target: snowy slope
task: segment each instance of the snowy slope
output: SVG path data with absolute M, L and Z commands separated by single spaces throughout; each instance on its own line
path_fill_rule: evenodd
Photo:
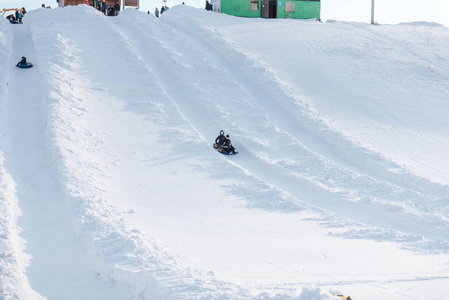
M 21 211 L 17 206 L 17 200 L 14 180 L 5 168 L 5 161 L 4 152 L 7 145 L 7 136 L 5 136 L 5 128 L 7 124 L 5 111 L 6 95 L 9 85 L 8 77 L 10 68 L 9 63 L 12 47 L 11 41 L 13 36 L 9 23 L 5 20 L 1 20 L 0 25 L 0 56 L 3 58 L 0 63 L 0 82 L 2 83 L 0 87 L 0 166 L 0 209 L 1 213 L 0 220 L 0 293 L 1 298 L 10 299 L 19 298 L 24 299 L 29 298 L 36 294 L 29 286 L 24 271 L 24 265 L 30 257 L 22 253 L 24 242 L 18 235 L 20 229 L 16 224 L 17 217 L 21 215 Z
M 86 6 L 30 11 L 23 26 L 11 26 L 2 20 L 0 41 L 1 63 L 0 195 L 2 210 L 0 227 L 2 242 L 0 296 L 7 299 L 249 299 L 338 299 L 330 293 L 350 294 L 353 299 L 444 299 L 449 281 L 449 177 L 448 140 L 449 82 L 448 28 L 432 24 L 404 24 L 393 26 L 371 26 L 355 23 L 248 19 L 231 17 L 182 6 L 172 8 L 159 19 L 131 9 L 111 19 Z M 210 146 L 221 128 L 228 132 L 240 155 L 225 158 Z M 36 65 L 31 70 L 18 70 L 13 65 L 24 55 Z

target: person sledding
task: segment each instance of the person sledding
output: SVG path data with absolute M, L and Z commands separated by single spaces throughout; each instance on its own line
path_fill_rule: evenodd
M 18 22 L 12 13 L 10 16 L 9 14 L 6 18 L 8 19 L 11 24 L 18 24 Z
M 214 147 L 217 148 L 220 146 L 225 139 L 225 134 L 224 136 L 225 132 L 222 130 L 221 130 L 219 135 L 215 140 L 215 142 Z
M 32 63 L 28 62 L 27 61 L 25 57 L 22 57 L 21 61 L 20 61 L 15 65 L 19 68 L 30 68 L 34 65 Z
M 20 61 L 15 65 L 19 67 L 27 66 L 28 62 L 27 64 L 27 61 L 25 57 L 22 57 L 21 61 Z
M 226 154 L 230 155 L 234 155 L 238 153 L 232 145 L 232 143 L 229 135 L 226 135 L 226 137 L 220 145 L 219 147 L 219 151 Z

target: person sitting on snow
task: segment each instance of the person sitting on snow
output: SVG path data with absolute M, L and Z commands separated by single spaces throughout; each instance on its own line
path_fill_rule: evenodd
M 16 66 L 23 66 L 25 65 L 26 67 L 27 63 L 26 58 L 24 57 L 22 57 L 21 61 L 18 62 Z
M 225 139 L 224 131 L 222 129 L 220 132 L 220 135 L 216 138 L 215 143 L 218 146 L 216 147 L 220 147 L 220 146 Z
M 226 137 L 222 143 L 220 147 L 227 153 L 230 154 L 236 154 L 239 152 L 236 152 L 234 147 L 233 147 L 231 142 L 230 137 L 229 135 L 226 135 Z
M 109 6 L 109 8 L 107 10 L 107 16 L 114 16 L 114 10 L 113 6 Z
M 18 24 L 18 22 L 15 18 L 13 14 L 12 14 L 10 15 L 9 15 L 6 17 L 9 21 L 11 24 Z

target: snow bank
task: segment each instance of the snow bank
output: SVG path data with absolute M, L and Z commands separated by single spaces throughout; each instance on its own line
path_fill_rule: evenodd
M 15 224 L 19 210 L 17 207 L 17 199 L 15 196 L 14 182 L 4 168 L 4 160 L 1 150 L 0 152 L 0 209 L 1 213 L 0 218 L 0 298 L 5 299 L 21 298 L 20 291 L 20 287 L 25 279 L 23 272 L 23 268 L 19 267 L 18 257 L 19 251 L 17 242 L 19 229 Z
M 17 205 L 17 198 L 15 194 L 15 182 L 5 169 L 3 154 L 0 150 L 0 209 L 1 213 L 0 218 L 0 299 L 42 299 L 29 285 L 27 276 L 25 274 L 25 268 L 28 264 L 31 256 L 23 252 L 25 245 L 25 241 L 19 237 L 20 229 L 16 224 L 17 217 L 21 216 L 21 212 Z M 0 146 L 3 146 L 1 142 Z
M 0 159 L 0 259 L 0 298 L 5 299 L 10 299 L 18 297 L 19 288 L 23 279 L 22 271 L 18 262 L 18 251 L 16 243 L 13 242 L 17 237 L 18 229 L 15 224 L 16 219 L 19 211 L 17 207 L 17 200 L 15 196 L 15 183 L 5 169 L 3 153 L 6 145 L 4 128 L 6 127 L 5 120 L 5 105 L 7 77 L 9 70 L 10 56 L 12 44 L 12 36 L 10 24 L 6 19 L 0 17 L 0 57 L 3 57 L 0 61 Z
M 25 241 L 18 235 L 21 230 L 16 224 L 17 218 L 21 215 L 21 211 L 18 207 L 15 187 L 16 185 L 13 179 L 6 169 L 3 151 L 9 146 L 5 132 L 8 125 L 5 120 L 6 112 L 5 100 L 8 93 L 12 92 L 7 90 L 9 84 L 7 80 L 11 67 L 15 64 L 12 60 L 11 53 L 13 37 L 12 32 L 12 26 L 5 18 L 0 18 L 0 61 L 0 213 L 0 299 L 38 299 L 37 294 L 30 288 L 27 278 L 24 273 L 29 260 L 29 255 L 23 253 L 24 245 Z

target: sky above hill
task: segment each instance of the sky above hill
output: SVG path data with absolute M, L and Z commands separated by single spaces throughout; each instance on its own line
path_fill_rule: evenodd
M 395 24 L 405 22 L 425 21 L 430 22 L 434 22 L 449 26 L 449 1 L 445 0 L 430 0 L 426 1 L 414 0 L 398 0 L 394 1 L 386 0 L 375 0 L 375 21 L 380 24 L 384 23 L 389 24 Z M 344 21 L 370 22 L 371 18 L 371 0 L 322 0 L 322 10 L 321 15 L 323 20 L 330 19 Z M 57 2 L 54 0 L 0 0 L 0 8 L 12 8 L 25 6 L 28 10 L 39 8 L 44 3 L 46 6 L 57 7 Z M 161 0 L 140 0 L 140 10 L 154 12 L 155 7 L 160 7 L 165 3 Z M 191 6 L 200 8 L 205 6 L 205 0 L 184 0 L 185 4 Z M 182 3 L 182 0 L 167 0 L 167 6 L 171 7 Z

